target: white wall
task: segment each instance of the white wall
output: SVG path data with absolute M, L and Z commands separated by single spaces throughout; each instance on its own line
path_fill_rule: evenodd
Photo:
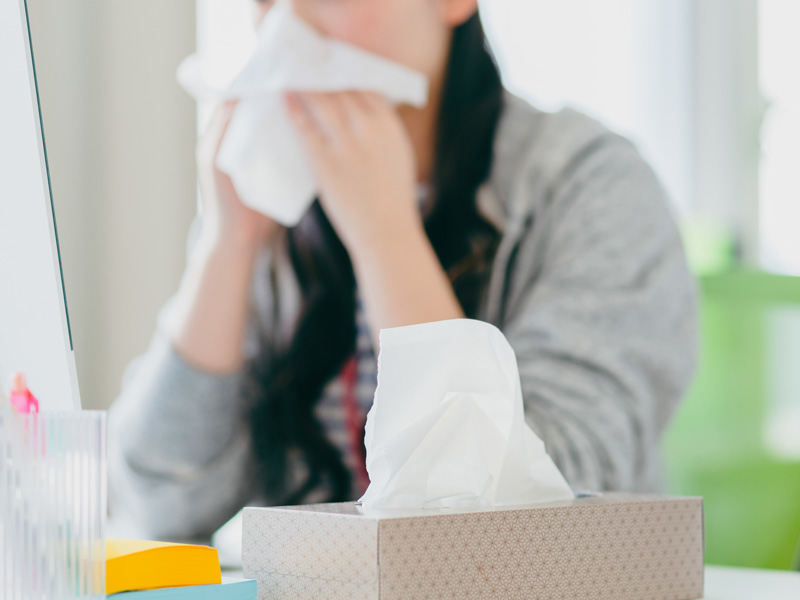
M 796 31 L 800 22 L 800 3 L 796 0 L 760 0 L 759 17 L 759 75 L 765 106 L 765 120 L 761 135 L 761 154 L 759 232 L 760 236 L 762 264 L 769 269 L 800 276 L 800 239 L 797 234 L 797 225 L 800 220 L 800 180 L 797 176 L 798 158 L 798 140 L 800 136 L 800 80 L 798 62 L 800 55 L 800 37 Z
M 156 311 L 176 286 L 184 264 L 186 229 L 195 209 L 195 111 L 193 103 L 175 83 L 174 70 L 181 58 L 195 49 L 195 0 L 102 0 L 28 0 L 54 197 L 80 383 L 84 407 L 107 407 L 118 392 L 122 369 L 131 357 L 144 349 L 153 329 Z

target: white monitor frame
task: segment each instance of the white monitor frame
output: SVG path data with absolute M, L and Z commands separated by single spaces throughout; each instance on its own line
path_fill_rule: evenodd
M 76 410 L 81 406 L 55 219 L 26 0 L 0 0 L 0 376 L 4 390 L 11 371 L 26 372 L 30 389 L 39 398 L 41 410 Z

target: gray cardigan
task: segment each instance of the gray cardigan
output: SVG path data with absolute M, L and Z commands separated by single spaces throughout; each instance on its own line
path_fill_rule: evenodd
M 660 487 L 659 440 L 691 379 L 696 357 L 696 290 L 663 188 L 632 143 L 572 108 L 553 113 L 542 112 L 508 91 L 495 140 L 492 173 L 477 195 L 479 210 L 503 233 L 479 318 L 499 326 L 517 354 L 527 419 L 571 485 L 576 489 L 654 491 Z M 251 477 L 250 433 L 240 409 L 237 391 L 243 373 L 218 376 L 195 369 L 177 354 L 162 330 L 171 303 L 166 303 L 149 348 L 126 369 L 121 394 L 109 413 L 109 478 L 112 510 L 132 519 L 152 537 L 188 538 L 208 535 L 249 502 L 260 501 Z M 253 319 L 244 352 L 252 354 L 257 329 L 288 340 L 298 305 L 298 290 L 289 261 L 278 244 L 258 257 L 253 284 Z

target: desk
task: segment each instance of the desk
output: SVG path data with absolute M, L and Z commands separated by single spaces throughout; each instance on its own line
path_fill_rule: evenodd
M 800 600 L 800 573 L 794 572 L 707 566 L 705 570 L 705 600 Z
M 800 573 L 792 572 L 707 566 L 705 570 L 705 600 L 800 600 Z M 225 576 L 242 577 L 241 571 L 230 571 L 224 570 Z

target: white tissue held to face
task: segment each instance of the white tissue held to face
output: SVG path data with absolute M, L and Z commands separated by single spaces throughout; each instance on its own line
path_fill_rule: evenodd
M 378 364 L 378 382 L 373 405 L 367 416 L 365 444 L 370 485 L 360 501 L 365 508 L 415 508 L 504 506 L 570 500 L 574 498 L 572 490 L 546 451 L 543 443 L 525 421 L 519 374 L 515 354 L 502 332 L 491 324 L 471 319 L 457 319 L 381 330 Z
M 255 50 L 240 72 L 225 86 L 213 86 L 202 57 L 192 54 L 178 66 L 177 77 L 182 87 L 198 101 L 239 100 L 218 153 L 217 166 L 230 177 L 243 203 L 287 226 L 296 225 L 310 206 L 317 192 L 313 172 L 283 101 L 284 91 L 338 91 L 355 90 L 381 93 L 392 103 L 424 107 L 428 99 L 428 81 L 425 75 L 355 46 L 322 35 L 293 12 L 289 3 L 275 3 L 258 27 Z

